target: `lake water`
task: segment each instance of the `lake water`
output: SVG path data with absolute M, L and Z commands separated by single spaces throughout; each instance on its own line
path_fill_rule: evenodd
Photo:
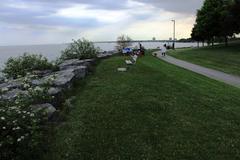
M 2 68 L 7 59 L 11 57 L 16 57 L 21 55 L 26 52 L 29 53 L 41 54 L 45 56 L 50 60 L 54 60 L 61 55 L 61 51 L 65 49 L 68 45 L 69 44 L 50 44 L 48 45 L 36 45 L 16 46 L 0 46 L 0 67 Z M 116 43 L 95 43 L 95 46 L 100 48 L 103 51 L 110 51 L 115 49 Z M 143 42 L 142 45 L 147 49 L 154 49 L 160 46 L 162 46 L 166 43 L 160 42 Z M 191 47 L 196 47 L 197 45 L 197 43 L 176 43 L 176 48 Z M 133 43 L 132 45 L 133 47 L 138 45 L 138 43 Z

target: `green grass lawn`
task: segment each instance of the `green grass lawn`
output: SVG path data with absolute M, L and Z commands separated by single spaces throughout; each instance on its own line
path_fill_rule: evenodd
M 68 115 L 65 121 L 55 129 L 48 152 L 44 157 L 45 160 L 158 160 L 195 160 L 199 159 L 208 160 L 221 160 L 240 159 L 240 90 L 235 88 L 166 63 L 160 60 L 150 56 L 140 58 L 136 65 L 130 67 L 126 73 L 120 73 L 116 71 L 118 67 L 124 66 L 124 57 L 117 56 L 103 61 L 96 67 L 96 72 L 83 81 L 75 90 L 77 98 L 74 103 L 74 107 Z
M 240 76 L 240 43 L 233 43 L 228 47 L 226 47 L 222 45 L 213 47 L 208 47 L 197 49 L 179 49 L 175 51 L 170 51 L 169 54 L 170 55 L 176 58 L 188 61 L 197 64 L 210 68 L 225 72 L 231 74 Z

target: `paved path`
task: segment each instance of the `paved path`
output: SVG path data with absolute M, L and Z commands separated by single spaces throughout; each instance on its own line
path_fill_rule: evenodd
M 157 53 L 157 57 L 167 62 L 175 65 L 186 69 L 197 73 L 213 79 L 220 81 L 233 86 L 240 88 L 240 77 L 236 76 L 235 76 L 228 74 L 215 70 L 204 67 L 197 65 L 181 60 L 174 58 L 170 56 L 167 56 L 163 57 L 159 52 L 155 52 Z

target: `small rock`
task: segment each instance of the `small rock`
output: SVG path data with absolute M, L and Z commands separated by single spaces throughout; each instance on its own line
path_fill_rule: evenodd
M 57 110 L 56 111 L 55 107 L 48 103 L 44 104 L 31 105 L 30 108 L 31 108 L 35 111 L 37 112 L 40 111 L 44 111 L 47 115 L 50 120 L 54 115 L 54 114 Z
M 34 86 L 39 86 L 45 84 L 47 82 L 43 79 L 34 79 L 36 80 L 32 80 L 31 84 Z
M 118 68 L 118 71 L 121 72 L 126 72 L 127 70 L 127 68 Z
M 56 96 L 60 94 L 61 94 L 62 90 L 61 88 L 52 87 L 48 90 L 48 94 L 51 96 Z
M 5 79 L 4 77 L 0 76 L 0 84 L 3 83 L 4 83 Z

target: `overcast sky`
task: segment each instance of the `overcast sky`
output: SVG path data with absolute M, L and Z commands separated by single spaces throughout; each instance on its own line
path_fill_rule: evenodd
M 191 29 L 194 23 L 195 19 L 196 10 L 202 6 L 203 0 L 1 0 L 0 7 L 0 45 L 12 45 L 35 44 L 60 43 L 70 42 L 73 39 L 84 37 L 92 41 L 107 40 L 115 40 L 118 35 L 127 34 L 133 39 L 152 39 L 152 37 L 156 37 L 158 39 L 169 39 L 172 35 L 172 19 L 176 19 L 176 38 L 185 38 L 190 37 Z

